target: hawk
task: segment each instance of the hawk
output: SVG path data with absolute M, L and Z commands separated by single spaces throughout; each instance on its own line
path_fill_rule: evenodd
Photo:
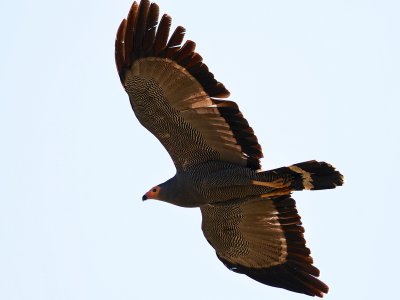
M 121 82 L 128 95 L 133 110 L 140 123 L 158 138 L 170 155 L 176 168 L 176 176 L 152 188 L 143 196 L 143 200 L 156 199 L 183 207 L 199 207 L 202 214 L 202 228 L 205 238 L 215 250 L 218 258 L 226 267 L 235 272 L 244 274 L 264 284 L 308 295 L 321 297 L 328 292 L 328 286 L 317 278 L 321 272 L 314 266 L 303 235 L 304 231 L 295 203 L 291 196 L 292 191 L 332 189 L 343 184 L 343 176 L 328 163 L 313 160 L 267 171 L 261 171 L 260 160 L 263 156 L 261 147 L 252 129 L 235 102 L 226 99 L 230 94 L 223 84 L 216 80 L 195 49 L 196 44 L 189 40 L 182 44 L 186 30 L 179 25 L 170 36 L 171 16 L 164 14 L 159 21 L 159 8 L 157 4 L 142 0 L 139 4 L 134 2 L 126 19 L 122 20 L 117 33 L 115 47 L 116 64 Z

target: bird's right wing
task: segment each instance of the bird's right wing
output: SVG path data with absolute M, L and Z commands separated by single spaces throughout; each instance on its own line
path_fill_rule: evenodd
M 310 255 L 310 250 L 305 246 L 306 242 L 303 236 L 304 229 L 301 225 L 300 217 L 296 209 L 294 200 L 288 194 L 274 199 L 264 199 L 256 198 L 229 204 L 208 205 L 201 207 L 202 217 L 202 230 L 207 240 L 216 251 L 217 256 L 230 270 L 244 274 L 261 283 L 309 295 L 322 297 L 324 293 L 328 293 L 328 286 L 318 279 L 319 270 L 312 265 L 313 261 Z
M 185 170 L 194 165 L 210 160 L 221 160 L 258 170 L 260 168 L 261 148 L 254 133 L 235 102 L 219 99 L 228 97 L 229 93 L 223 84 L 217 81 L 202 60 L 201 56 L 195 52 L 195 43 L 189 40 L 181 47 L 186 30 L 179 25 L 170 37 L 171 16 L 164 15 L 158 25 L 159 9 L 157 4 L 142 0 L 139 5 L 134 2 L 127 18 L 123 20 L 118 30 L 115 47 L 116 63 L 121 82 L 129 96 L 132 108 L 141 124 L 157 137 L 169 153 L 177 169 Z

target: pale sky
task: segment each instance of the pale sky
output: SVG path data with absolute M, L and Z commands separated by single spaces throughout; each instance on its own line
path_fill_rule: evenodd
M 142 203 L 141 196 L 150 188 L 174 175 L 174 166 L 160 143 L 139 124 L 131 110 L 127 96 L 121 86 L 114 63 L 114 38 L 119 23 L 127 14 L 132 1 L 77 0 L 63 1 L 0 1 L 0 102 L 0 293 L 0 299 L 37 300 L 218 299 L 311 299 L 306 296 L 263 285 L 225 268 L 205 239 L 200 229 L 201 217 L 199 209 L 185 209 L 155 201 Z M 345 175 L 345 186 L 335 190 L 312 192 L 298 192 L 293 195 L 304 223 L 306 238 L 322 280 L 331 287 L 326 299 L 394 299 L 398 292 L 399 246 L 397 230 L 400 202 L 397 194 L 400 146 L 399 122 L 400 96 L 400 1 L 341 0 L 333 1 L 310 0 L 274 1 L 187 1 L 158 0 L 161 10 L 172 15 L 174 26 L 183 25 L 187 30 L 187 38 L 197 41 L 197 49 L 217 79 L 224 83 L 255 131 L 264 150 L 263 168 L 270 169 L 312 159 L 324 160 L 333 164 Z

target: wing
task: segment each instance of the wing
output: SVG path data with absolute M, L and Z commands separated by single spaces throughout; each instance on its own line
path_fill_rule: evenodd
M 261 283 L 309 295 L 322 297 L 324 293 L 328 293 L 328 286 L 316 278 L 319 274 L 319 270 L 312 265 L 313 261 L 310 255 L 310 251 L 305 245 L 303 234 L 304 230 L 295 206 L 295 201 L 287 194 L 278 198 L 265 200 L 255 199 L 250 199 L 236 203 L 201 207 L 203 219 L 202 224 L 202 230 L 207 240 L 216 251 L 217 256 L 230 270 L 244 274 Z
M 262 156 L 262 150 L 252 129 L 244 118 L 235 102 L 220 99 L 229 97 L 229 93 L 222 83 L 218 82 L 202 61 L 202 57 L 195 51 L 195 43 L 189 40 L 181 47 L 186 29 L 179 26 L 169 38 L 171 19 L 167 14 L 163 16 L 158 25 L 159 7 L 154 3 L 150 4 L 149 0 L 143 0 L 139 5 L 134 2 L 126 20 L 122 21 L 117 33 L 115 48 L 116 63 L 122 84 L 129 96 L 132 107 L 140 123 L 157 137 L 169 153 L 178 169 L 184 170 L 193 165 L 210 160 L 222 160 L 256 169 L 260 168 L 259 160 Z

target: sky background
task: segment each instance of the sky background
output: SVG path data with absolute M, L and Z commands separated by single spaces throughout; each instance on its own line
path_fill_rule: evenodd
M 219 262 L 200 230 L 201 216 L 198 209 L 185 209 L 155 201 L 142 203 L 141 196 L 150 188 L 174 175 L 173 164 L 159 142 L 140 125 L 132 113 L 127 96 L 121 86 L 114 64 L 114 38 L 119 23 L 128 13 L 132 1 L 77 1 L 20 1 L 0 2 L 0 207 L 0 298 L 8 300 L 133 299 L 305 299 L 309 297 L 263 285 L 228 270 Z M 312 159 L 324 160 L 333 164 L 345 175 L 345 187 L 328 191 L 294 193 L 306 231 L 305 235 L 321 277 L 331 288 L 326 299 L 393 299 L 398 292 L 399 260 L 398 222 L 400 202 L 396 192 L 399 180 L 400 38 L 400 2 L 384 0 L 290 1 L 184 1 L 158 0 L 161 10 L 172 15 L 174 26 L 183 25 L 216 78 L 225 84 L 254 129 L 264 150 L 263 168 L 270 169 Z

